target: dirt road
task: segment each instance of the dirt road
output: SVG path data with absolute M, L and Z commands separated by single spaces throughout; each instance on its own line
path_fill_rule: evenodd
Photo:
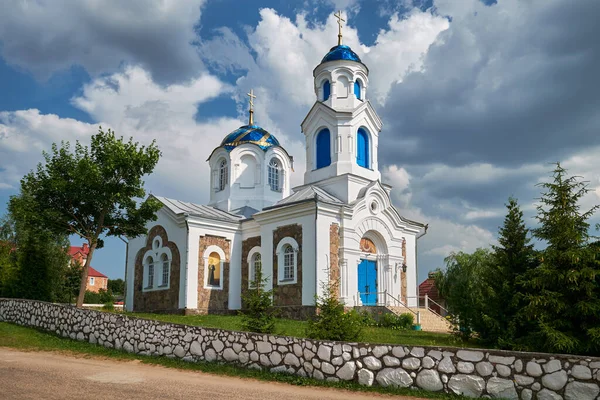
M 225 377 L 142 364 L 136 361 L 125 362 L 112 360 L 92 358 L 81 358 L 54 353 L 38 352 L 22 352 L 10 349 L 0 348 L 0 398 L 5 399 L 140 399 L 148 400 L 159 399 L 209 399 L 213 400 L 230 399 L 242 400 L 246 399 L 281 400 L 307 399 L 311 400 L 327 399 L 353 400 L 378 398 L 419 400 L 413 397 L 381 396 L 369 393 L 356 393 L 345 391 L 321 388 L 299 387 L 284 384 Z

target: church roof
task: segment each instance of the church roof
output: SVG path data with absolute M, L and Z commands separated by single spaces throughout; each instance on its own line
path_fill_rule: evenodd
M 342 60 L 347 60 L 362 63 L 359 57 L 349 46 L 345 45 L 338 45 L 331 48 L 329 52 L 325 55 L 321 62 L 321 64 L 329 61 Z
M 237 222 L 244 218 L 242 216 L 230 213 L 208 205 L 200 205 L 167 198 L 159 196 L 153 196 L 162 203 L 175 214 L 186 214 L 192 216 L 223 221 Z
M 341 200 L 330 194 L 321 188 L 314 186 L 309 185 L 303 188 L 289 196 L 283 199 L 278 202 L 273 206 L 266 208 L 273 208 L 297 203 L 310 200 L 314 200 L 337 204 L 344 204 Z
M 251 143 L 255 144 L 265 151 L 269 148 L 275 146 L 280 146 L 279 141 L 271 134 L 260 126 L 254 124 L 252 125 L 245 125 L 228 134 L 223 140 L 221 144 L 228 152 L 238 146 L 247 143 Z
M 243 206 L 243 207 L 233 210 L 232 210 L 234 214 L 246 217 L 247 218 L 253 217 L 251 216 L 260 211 L 248 206 Z

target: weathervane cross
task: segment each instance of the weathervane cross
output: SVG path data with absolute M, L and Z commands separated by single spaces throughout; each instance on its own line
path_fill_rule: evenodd
M 342 43 L 342 22 L 346 22 L 347 21 L 342 18 L 342 13 L 340 9 L 337 14 L 334 14 L 334 15 L 338 20 L 339 29 L 338 38 L 338 45 L 341 45 Z
M 250 93 L 247 93 L 247 96 L 249 96 L 249 125 L 253 125 L 253 115 L 254 111 L 253 108 L 254 104 L 253 99 L 257 98 L 255 97 L 257 96 L 253 94 L 253 89 L 251 89 Z

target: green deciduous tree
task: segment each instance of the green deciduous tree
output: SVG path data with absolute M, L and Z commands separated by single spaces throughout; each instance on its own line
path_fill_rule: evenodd
M 590 354 L 600 354 L 600 249 L 590 243 L 589 226 L 588 220 L 599 207 L 594 205 L 589 211 L 581 212 L 579 203 L 581 199 L 589 190 L 587 184 L 575 176 L 567 177 L 567 171 L 557 163 L 551 182 L 539 184 L 545 189 L 539 201 L 537 218 L 541 226 L 533 230 L 534 236 L 548 243 L 546 249 L 541 252 L 541 264 L 529 273 L 525 281 L 529 290 L 526 298 L 527 304 L 524 310 L 525 315 L 535 323 L 533 329 L 522 341 L 522 345 L 528 349 L 556 352 L 576 352 Z
M 119 278 L 120 279 L 108 279 L 107 287 L 108 291 L 109 291 L 116 295 L 123 295 L 124 293 L 125 285 L 124 280 Z
M 55 234 L 37 224 L 38 221 L 31 212 L 32 199 L 21 195 L 12 198 L 9 204 L 9 214 L 4 225 L 3 236 L 8 235 L 11 249 L 7 269 L 2 271 L 2 295 L 8 297 L 20 297 L 48 301 L 61 301 L 63 297 L 63 283 L 69 260 L 66 250 L 68 243 L 66 234 Z
M 490 331 L 489 321 L 484 319 L 486 304 L 491 291 L 489 283 L 486 279 L 492 266 L 495 262 L 493 253 L 488 249 L 477 249 L 473 254 L 462 252 L 452 253 L 444 260 L 446 264 L 446 271 L 436 274 L 436 282 L 440 295 L 446 299 L 449 313 L 453 323 L 457 329 L 456 333 L 466 338 L 470 337 L 473 333 L 486 334 Z
M 54 144 L 51 153 L 44 153 L 45 163 L 40 163 L 36 170 L 26 175 L 21 182 L 21 195 L 31 199 L 32 215 L 36 220 L 37 224 L 58 233 L 78 235 L 89 243 L 89 252 L 83 269 L 76 306 L 81 307 L 85 294 L 88 270 L 95 250 L 103 246 L 102 236 L 137 236 L 146 232 L 145 223 L 156 218 L 155 213 L 160 207 L 160 203 L 152 197 L 140 203 L 135 200 L 145 197 L 143 177 L 153 171 L 160 157 L 160 152 L 154 142 L 147 146 L 141 146 L 132 139 L 128 141 L 116 137 L 113 131 L 104 132 L 101 127 L 97 135 L 92 136 L 90 148 L 77 142 L 72 152 L 69 143 L 61 143 L 60 147 Z

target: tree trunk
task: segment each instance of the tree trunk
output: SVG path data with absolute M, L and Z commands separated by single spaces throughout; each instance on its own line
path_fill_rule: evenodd
M 89 251 L 86 260 L 85 264 L 82 271 L 81 278 L 80 291 L 77 300 L 76 307 L 81 309 L 83 304 L 87 286 L 88 270 L 91 264 L 92 257 L 96 247 L 96 242 L 90 242 L 89 245 Z

